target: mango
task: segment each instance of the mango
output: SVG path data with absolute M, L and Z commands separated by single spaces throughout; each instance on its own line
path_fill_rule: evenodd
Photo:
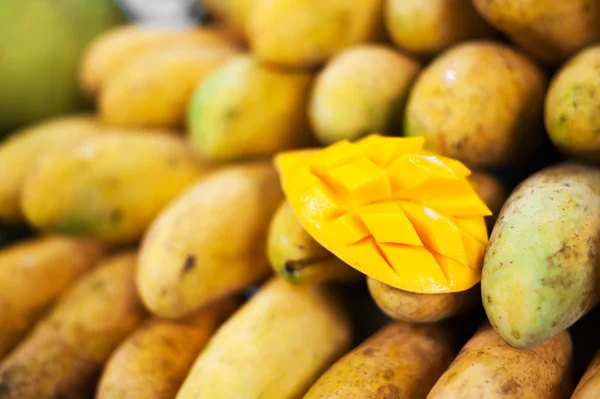
M 269 156 L 279 151 L 298 147 L 312 142 L 306 112 L 312 75 L 308 73 L 285 72 L 262 65 L 249 56 L 241 56 L 228 63 L 209 77 L 198 87 L 189 106 L 188 121 L 190 140 L 195 149 L 205 158 L 215 162 L 229 162 L 244 158 Z
M 260 398 L 269 399 L 299 399 L 318 377 L 336 360 L 349 349 L 351 332 L 348 316 L 336 295 L 324 288 L 316 286 L 293 286 L 282 279 L 274 278 L 263 286 L 253 297 L 220 328 L 196 361 L 175 399 Z
M 304 69 L 318 66 L 324 63 L 343 48 L 354 44 L 371 41 L 381 37 L 383 0 L 363 0 L 359 2 L 350 2 L 342 0 L 260 0 L 254 5 L 247 27 L 251 50 L 260 61 L 292 69 Z
M 402 138 L 371 135 L 353 143 L 343 140 L 321 150 L 299 150 L 280 153 L 275 159 L 281 178 L 283 190 L 301 224 L 315 240 L 343 261 L 363 273 L 396 288 L 411 292 L 427 294 L 455 292 L 467 290 L 479 282 L 482 260 L 488 238 L 483 216 L 491 213 L 467 180 L 470 171 L 462 163 L 423 150 L 424 138 Z
M 525 180 L 509 197 L 500 214 L 493 230 L 485 257 L 481 282 L 483 303 L 489 320 L 501 337 L 515 348 L 530 348 L 541 344 L 572 325 L 598 302 L 600 290 L 596 269 L 600 263 L 600 228 L 600 170 L 575 163 L 566 163 L 544 169 Z
M 202 176 L 207 170 L 207 166 L 197 159 L 183 140 L 173 135 L 156 133 L 108 133 L 89 138 L 71 147 L 62 148 L 46 155 L 28 175 L 23 186 L 22 199 L 23 210 L 29 222 L 43 231 L 93 237 L 108 243 L 123 245 L 138 240 L 146 228 L 158 213 L 165 206 L 179 193 Z
M 165 209 L 151 225 L 142 243 L 137 276 L 137 285 L 145 305 L 154 313 L 166 318 L 178 318 L 221 298 L 242 290 L 266 277 L 269 271 L 266 249 L 267 234 L 269 223 L 283 196 L 279 187 L 276 171 L 270 162 L 258 162 L 235 166 L 231 166 L 214 172 L 184 192 Z
M 256 3 L 262 0 L 197 0 L 200 4 L 210 15 L 214 16 L 223 21 L 225 25 L 229 27 L 240 35 L 245 36 L 249 20 Z
M 420 69 L 419 63 L 387 46 L 379 45 L 356 45 L 343 50 L 335 56 L 319 74 L 315 83 L 311 96 L 309 108 L 309 115 L 315 135 L 322 144 L 329 144 L 344 139 L 353 140 L 370 133 L 390 134 L 401 125 L 401 115 L 410 86 Z
M 583 375 L 571 397 L 571 399 L 594 399 L 600 397 L 600 352 L 596 354 Z
M 492 167 L 520 165 L 529 160 L 543 141 L 543 102 L 546 85 L 546 78 L 542 70 L 526 57 L 506 45 L 489 41 L 471 41 L 454 46 L 435 59 L 418 77 L 410 93 L 405 114 L 404 133 L 410 137 L 425 137 L 427 149 L 457 159 L 472 167 Z
M 277 210 L 271 222 L 268 235 L 267 250 L 270 264 L 277 274 L 292 284 L 312 284 L 328 282 L 352 282 L 360 279 L 361 274 L 332 254 L 315 241 L 302 226 L 295 215 L 289 202 L 284 200 Z
M 545 123 L 550 139 L 557 148 L 569 155 L 586 160 L 600 162 L 600 117 L 598 113 L 598 105 L 600 101 L 600 83 L 597 76 L 600 71 L 600 46 L 594 46 L 580 52 L 565 64 L 555 76 L 552 81 L 546 97 L 545 106 Z

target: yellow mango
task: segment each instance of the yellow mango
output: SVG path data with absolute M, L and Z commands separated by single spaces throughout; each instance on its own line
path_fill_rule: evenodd
M 228 398 L 296 399 L 301 397 L 322 372 L 349 349 L 351 330 L 348 316 L 338 298 L 324 288 L 315 286 L 294 286 L 279 278 L 275 278 L 269 282 L 220 328 L 196 361 L 178 394 L 176 399 L 223 399 Z
M 351 2 L 344 0 L 260 0 L 253 8 L 247 28 L 252 52 L 260 61 L 290 68 L 305 68 L 314 67 L 322 64 L 341 49 L 353 44 L 379 39 L 382 25 L 383 0 L 364 0 L 357 2 Z
M 276 172 L 270 162 L 258 162 L 243 165 L 228 167 L 213 173 L 182 194 L 165 209 L 152 224 L 142 243 L 137 278 L 138 288 L 146 306 L 154 313 L 162 317 L 175 318 L 185 315 L 218 299 L 256 283 L 268 274 L 269 269 L 266 253 L 266 241 L 269 222 L 283 197 L 279 185 Z
M 298 151 L 279 154 L 275 160 L 280 173 L 283 190 L 301 224 L 314 239 L 346 263 L 367 275 L 399 289 L 417 293 L 441 293 L 467 290 L 480 281 L 481 267 L 488 238 L 483 217 L 491 213 L 468 181 L 469 170 L 461 162 L 423 151 L 423 138 L 399 138 L 371 135 L 356 142 L 340 141 L 320 151 Z
M 384 45 L 356 45 L 342 51 L 332 59 L 318 76 L 311 97 L 309 108 L 309 117 L 316 136 L 321 143 L 328 144 L 344 139 L 352 140 L 373 132 L 384 134 L 393 132 L 402 125 L 402 112 L 409 89 L 420 68 L 418 62 Z
M 135 253 L 123 253 L 106 260 L 95 269 L 82 277 L 63 295 L 51 311 L 0 365 L 0 394 L 3 399 L 82 399 L 91 397 L 98 376 L 104 364 L 118 344 L 143 321 L 147 315 L 138 297 L 134 283 Z
M 237 54 L 237 50 L 231 46 L 190 46 L 169 47 L 142 55 L 116 71 L 106 82 L 99 96 L 99 108 L 102 119 L 109 124 L 124 126 L 179 127 L 183 125 L 187 106 L 195 87 L 211 72 Z
M 203 175 L 207 169 L 193 154 L 181 138 L 166 134 L 133 133 L 129 134 L 108 133 L 90 138 L 74 146 L 47 154 L 28 176 L 24 184 L 22 199 L 23 210 L 28 220 L 40 230 L 97 238 L 110 243 L 124 244 L 136 241 L 161 209 L 180 192 Z
M 95 242 L 56 236 L 49 236 L 20 242 L 4 249 L 0 253 L 0 327 L 0 359 L 14 347 L 43 315 L 57 297 L 81 275 L 89 270 L 104 253 L 102 246 Z
M 260 64 L 249 56 L 242 56 L 226 64 L 203 82 L 195 93 L 188 112 L 188 122 L 192 146 L 207 159 L 218 162 L 227 162 L 250 157 L 269 156 L 281 150 L 295 148 L 312 142 L 306 112 L 312 75 L 308 73 L 287 72 L 271 68 Z
M 42 155 L 53 150 L 67 147 L 75 143 L 100 132 L 103 128 L 93 115 L 71 115 L 56 118 L 30 126 L 26 127 L 11 134 L 7 140 L 0 144 L 0 220 L 12 222 L 22 221 L 23 217 L 20 204 L 20 197 L 23 183 L 28 173 Z
M 88 47 L 82 59 L 79 73 L 80 87 L 89 96 L 96 96 L 101 90 L 107 81 L 121 68 L 147 53 L 159 51 L 175 46 L 187 45 L 204 46 L 227 46 L 230 42 L 221 35 L 211 29 L 204 27 L 177 29 L 168 29 L 132 24 L 115 27 L 105 32 L 97 37 Z
M 256 3 L 262 0 L 198 0 L 203 9 L 222 20 L 226 25 L 240 34 L 245 36 L 245 34 L 250 17 Z

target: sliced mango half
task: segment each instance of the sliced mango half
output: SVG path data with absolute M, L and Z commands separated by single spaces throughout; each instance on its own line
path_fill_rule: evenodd
M 488 238 L 484 217 L 492 214 L 467 179 L 471 171 L 459 161 L 432 153 L 423 149 L 423 138 L 402 138 L 371 135 L 355 142 L 341 141 L 323 149 L 290 151 L 278 154 L 275 158 L 283 190 L 301 224 L 315 240 L 352 267 L 369 276 L 396 288 L 415 293 L 433 293 L 456 292 L 469 289 L 480 281 L 482 262 Z

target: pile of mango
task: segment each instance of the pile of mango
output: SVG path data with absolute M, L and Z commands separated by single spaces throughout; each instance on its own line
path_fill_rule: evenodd
M 591 0 L 199 0 L 209 18 L 201 25 L 176 30 L 129 23 L 113 27 L 96 36 L 79 60 L 79 92 L 95 105 L 93 113 L 64 115 L 16 129 L 0 141 L 0 399 L 160 398 L 195 399 L 477 399 L 600 399 L 600 308 L 600 203 L 600 1 Z

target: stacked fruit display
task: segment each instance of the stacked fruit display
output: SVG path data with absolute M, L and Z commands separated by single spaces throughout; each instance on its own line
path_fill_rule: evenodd
M 194 28 L 170 29 L 128 24 L 110 28 L 90 42 L 80 60 L 77 78 L 81 95 L 95 104 L 95 113 L 63 115 L 14 130 L 0 144 L 0 223 L 15 234 L 11 243 L 0 237 L 0 399 L 111 398 L 288 399 L 600 398 L 598 315 L 594 309 L 600 299 L 600 161 L 600 44 L 600 2 L 593 0 L 358 0 L 201 0 L 211 20 Z M 11 114 L 0 126 L 15 125 Z

